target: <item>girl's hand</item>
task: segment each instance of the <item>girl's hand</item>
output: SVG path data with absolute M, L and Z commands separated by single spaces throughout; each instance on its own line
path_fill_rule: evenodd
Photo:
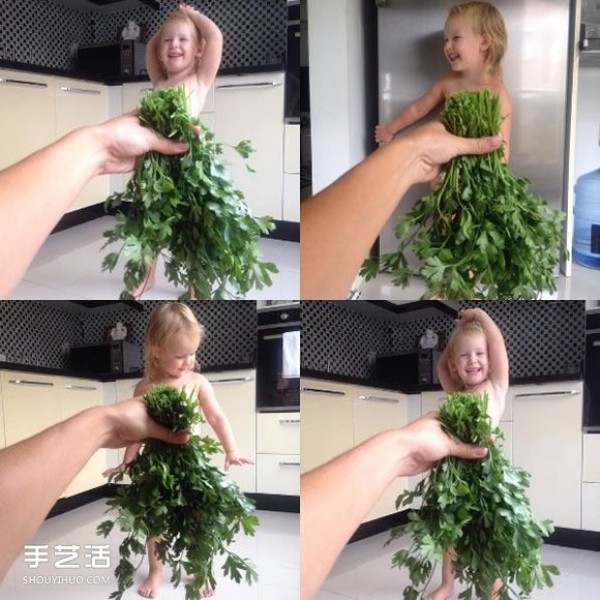
M 375 128 L 375 140 L 376 142 L 385 144 L 390 142 L 393 138 L 393 136 L 389 130 L 386 125 L 377 125 Z
M 102 474 L 103 477 L 107 478 L 115 474 L 121 473 L 124 470 L 125 466 L 122 462 L 120 465 L 114 468 L 109 469 L 105 470 Z
M 224 468 L 226 472 L 231 465 L 238 465 L 255 464 L 252 460 L 242 457 L 238 456 L 239 455 L 235 452 L 226 453 Z

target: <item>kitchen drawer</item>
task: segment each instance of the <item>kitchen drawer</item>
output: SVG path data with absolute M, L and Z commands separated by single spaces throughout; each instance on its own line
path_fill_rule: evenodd
M 286 125 L 284 135 L 284 172 L 291 174 L 300 174 L 300 125 Z
M 288 495 L 298 496 L 300 492 L 300 455 L 296 454 L 258 454 L 256 467 L 257 479 L 257 493 Z
M 600 434 L 587 434 L 583 436 L 583 482 L 600 483 Z
M 134 397 L 134 392 L 136 385 L 142 380 L 137 378 L 132 379 L 123 379 L 115 381 L 116 391 L 116 397 L 117 401 L 121 401 L 129 399 Z
M 582 488 L 582 528 L 583 530 L 600 532 L 600 483 L 583 483 Z
M 294 413 L 261 413 L 257 414 L 257 453 L 288 454 L 300 454 L 300 412 Z
M 283 210 L 283 220 L 287 221 L 296 222 L 300 222 L 300 175 L 285 173 L 283 181 L 284 185 Z

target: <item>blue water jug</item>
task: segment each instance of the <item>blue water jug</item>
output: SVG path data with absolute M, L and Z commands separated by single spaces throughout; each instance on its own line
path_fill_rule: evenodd
M 575 213 L 573 247 L 573 259 L 577 264 L 596 269 L 600 269 L 600 168 L 579 177 L 575 186 Z

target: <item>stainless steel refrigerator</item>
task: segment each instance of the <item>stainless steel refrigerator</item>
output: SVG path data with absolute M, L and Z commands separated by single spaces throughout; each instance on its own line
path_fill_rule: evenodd
M 528 178 L 532 184 L 530 190 L 546 199 L 552 208 L 563 209 L 563 182 L 565 175 L 565 157 L 568 104 L 570 7 L 570 0 L 498 0 L 493 3 L 500 11 L 505 21 L 508 35 L 508 48 L 503 61 L 504 81 L 511 96 L 513 108 L 512 117 L 510 166 L 516 175 Z M 379 123 L 388 122 L 405 107 L 424 93 L 449 67 L 443 53 L 443 30 L 449 7 L 461 0 L 377 0 L 378 19 Z M 416 200 L 430 190 L 425 186 L 418 186 L 411 191 L 385 228 L 380 239 L 381 252 L 391 251 L 395 246 L 392 229 L 398 214 L 407 212 Z

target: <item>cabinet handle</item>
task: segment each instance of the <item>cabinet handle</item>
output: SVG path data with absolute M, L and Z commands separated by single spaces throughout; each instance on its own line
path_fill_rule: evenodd
M 280 419 L 279 422 L 282 425 L 291 425 L 300 424 L 300 419 Z
M 247 83 L 239 84 L 230 84 L 218 85 L 216 89 L 227 90 L 241 89 L 260 88 L 270 88 L 277 87 L 283 85 L 279 82 L 272 81 L 270 82 Z
M 345 396 L 346 394 L 344 391 L 336 390 L 319 389 L 317 388 L 301 387 L 300 390 L 302 392 L 314 393 L 319 394 L 333 396 Z
M 61 86 L 59 90 L 69 93 L 79 94 L 96 95 L 100 95 L 102 91 L 89 89 L 72 87 L 65 86 Z
M 212 384 L 217 384 L 238 383 L 242 383 L 252 381 L 255 379 L 249 376 L 245 377 L 233 378 L 226 378 L 211 380 L 208 381 Z
M 515 398 L 520 398 L 540 396 L 559 396 L 570 395 L 568 396 L 577 395 L 579 392 L 576 390 L 563 390 L 559 391 L 537 392 L 523 393 L 515 395 Z
M 283 467 L 287 466 L 300 467 L 300 462 L 288 461 L 279 461 L 279 466 Z
M 399 403 L 399 399 L 395 398 L 385 397 L 373 395 L 360 395 L 359 400 L 371 402 L 376 402 L 395 403 Z
M 9 380 L 9 383 L 17 385 L 28 385 L 32 386 L 53 387 L 55 383 L 49 382 L 30 380 Z
M 25 86 L 34 87 L 47 88 L 48 84 L 42 82 L 38 82 L 25 80 L 21 80 L 6 78 L 0 78 L 0 84 L 6 85 L 10 85 Z
M 65 385 L 65 389 L 69 390 L 88 391 L 95 391 L 99 388 L 93 387 L 95 386 L 75 385 Z

